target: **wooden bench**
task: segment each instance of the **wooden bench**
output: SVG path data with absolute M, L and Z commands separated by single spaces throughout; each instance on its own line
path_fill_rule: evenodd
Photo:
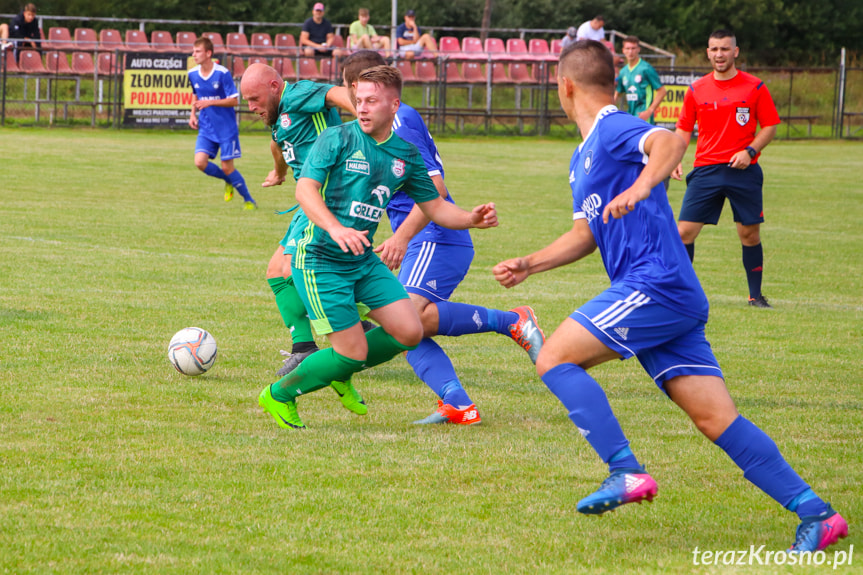
M 812 125 L 821 117 L 817 115 L 793 115 L 789 116 L 780 116 L 780 120 L 796 130 L 800 130 L 792 124 L 795 122 L 804 121 L 808 122 L 807 129 L 807 134 L 810 138 L 812 135 Z

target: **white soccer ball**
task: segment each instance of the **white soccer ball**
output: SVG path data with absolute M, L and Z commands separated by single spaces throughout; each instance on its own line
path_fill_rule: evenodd
M 188 327 L 177 332 L 172 338 L 169 344 L 168 359 L 179 373 L 189 376 L 197 376 L 207 371 L 214 365 L 217 355 L 217 345 L 213 336 L 203 329 L 195 327 Z

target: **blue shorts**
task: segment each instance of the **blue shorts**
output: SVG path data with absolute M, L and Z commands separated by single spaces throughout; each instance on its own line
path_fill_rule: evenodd
M 733 210 L 734 221 L 744 225 L 758 224 L 764 222 L 762 189 L 763 183 L 763 173 L 759 164 L 752 164 L 744 170 L 731 168 L 724 164 L 695 167 L 686 177 L 687 187 L 678 220 L 716 225 L 719 220 L 726 197 Z
M 241 151 L 238 134 L 231 139 L 221 142 L 214 141 L 199 133 L 196 141 L 195 150 L 196 154 L 200 152 L 206 153 L 210 159 L 214 158 L 221 147 L 221 160 L 224 161 L 236 159 L 241 157 Z
M 635 355 L 643 367 L 661 389 L 667 380 L 684 375 L 707 375 L 724 377 L 704 332 L 705 323 L 699 319 L 681 314 L 652 300 L 649 296 L 624 284 L 619 284 L 608 289 L 572 313 L 570 317 L 587 329 L 607 347 L 621 355 L 624 360 Z
M 399 272 L 398 278 L 408 293 L 414 293 L 422 296 L 433 302 L 447 301 L 468 272 L 474 255 L 474 249 L 469 246 L 442 244 L 434 242 L 412 242 L 408 247 Z

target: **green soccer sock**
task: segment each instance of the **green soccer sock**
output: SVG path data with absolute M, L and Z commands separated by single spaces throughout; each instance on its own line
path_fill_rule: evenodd
M 294 347 L 299 343 L 307 343 L 314 342 L 311 326 L 305 307 L 297 291 L 292 278 L 275 277 L 277 278 L 268 278 L 268 283 L 275 296 L 276 303 L 285 324 L 290 330 Z
M 418 346 L 406 346 L 400 343 L 396 340 L 381 327 L 373 329 L 365 334 L 368 342 L 368 355 L 366 360 L 364 370 L 388 361 L 403 351 L 409 351 L 414 349 Z
M 271 393 L 274 399 L 283 402 L 292 401 L 298 396 L 310 393 L 330 385 L 332 381 L 346 381 L 355 373 L 361 370 L 364 362 L 348 358 L 337 353 L 331 348 L 326 348 L 318 351 L 307 357 L 298 367 L 271 386 Z

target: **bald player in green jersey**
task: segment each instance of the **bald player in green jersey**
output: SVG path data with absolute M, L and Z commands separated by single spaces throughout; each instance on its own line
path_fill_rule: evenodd
M 259 115 L 272 131 L 270 146 L 274 161 L 274 168 L 263 183 L 262 188 L 280 185 L 286 180 L 288 166 L 297 180 L 307 155 L 318 136 L 328 127 L 342 124 L 338 108 L 354 113 L 354 108 L 348 90 L 344 87 L 305 81 L 287 84 L 273 67 L 255 63 L 246 70 L 241 81 L 241 92 L 248 103 L 250 111 Z M 306 357 L 317 350 L 307 313 L 291 279 L 291 260 L 296 250 L 296 244 L 309 221 L 302 210 L 298 210 L 268 265 L 266 277 L 281 315 L 292 336 L 292 351 L 279 373 L 283 375 L 291 371 Z M 367 411 L 361 398 L 349 382 L 335 382 L 333 386 L 347 408 L 363 415 Z
M 329 385 L 333 381 L 348 381 L 352 374 L 379 364 L 417 346 L 423 335 L 422 323 L 403 286 L 372 250 L 372 239 L 392 195 L 399 190 L 409 195 L 432 221 L 451 229 L 486 228 L 498 225 L 494 204 L 483 204 L 468 212 L 443 200 L 432 182 L 418 149 L 393 133 L 392 126 L 401 96 L 401 74 L 394 68 L 379 65 L 360 74 L 356 96 L 358 120 L 326 130 L 315 143 L 305 163 L 297 187 L 297 199 L 311 222 L 304 229 L 292 265 L 293 278 L 317 332 L 327 334 L 333 347 L 317 351 L 279 381 L 262 389 L 258 402 L 283 428 L 305 428 L 297 412 L 296 398 Z M 355 302 L 360 300 L 370 308 L 369 316 L 382 326 L 364 334 Z

